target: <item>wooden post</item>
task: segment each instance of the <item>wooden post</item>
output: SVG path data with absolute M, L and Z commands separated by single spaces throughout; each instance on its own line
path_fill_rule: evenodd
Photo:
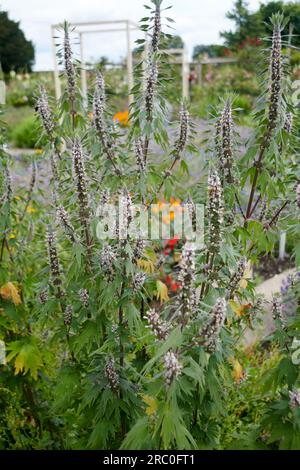
M 56 47 L 54 35 L 55 33 L 55 29 L 52 25 L 51 30 L 52 46 L 52 50 L 54 66 L 54 80 L 55 92 L 55 96 L 57 100 L 61 97 L 61 86 L 60 82 L 58 66 L 56 52 Z
M 81 87 L 84 107 L 87 107 L 88 102 L 87 89 L 87 81 L 85 65 L 84 59 L 83 42 L 83 34 L 79 33 L 80 53 L 81 66 L 80 70 L 81 80 Z
M 202 64 L 200 61 L 197 65 L 197 78 L 198 84 L 201 88 L 202 86 L 202 82 L 203 84 L 202 77 Z
M 133 95 L 131 94 L 131 90 L 133 87 L 133 64 L 131 47 L 130 36 L 130 23 L 127 19 L 126 23 L 126 27 L 127 45 L 127 65 L 128 85 L 128 104 L 130 105 L 133 101 Z
M 279 251 L 279 259 L 282 260 L 285 258 L 286 254 L 285 247 L 286 249 L 286 232 L 281 232 L 280 234 Z
M 186 48 L 185 50 L 185 47 L 182 52 L 182 98 L 188 100 L 189 98 L 189 65 Z

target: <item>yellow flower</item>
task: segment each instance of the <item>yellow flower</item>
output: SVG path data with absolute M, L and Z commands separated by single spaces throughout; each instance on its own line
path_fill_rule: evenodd
M 41 155 L 43 152 L 43 150 L 39 148 L 37 148 L 36 150 L 35 148 L 35 152 L 37 155 Z
M 18 290 L 12 282 L 8 282 L 0 288 L 0 293 L 1 297 L 5 300 L 11 300 L 15 304 L 13 305 L 18 305 L 22 303 L 20 296 L 18 292 Z
M 240 317 L 244 316 L 247 312 L 252 306 L 253 305 L 249 303 L 247 304 L 240 304 L 233 300 L 230 300 L 229 303 L 234 313 L 239 317 Z
M 148 416 L 151 416 L 155 414 L 158 408 L 158 404 L 155 398 L 152 397 L 148 395 L 142 395 L 142 398 L 145 404 L 148 405 L 145 411 Z
M 37 212 L 37 209 L 29 205 L 26 210 L 27 213 L 30 214 Z
M 13 231 L 9 234 L 9 239 L 13 239 L 16 238 L 16 234 L 15 233 L 17 232 Z
M 162 303 L 169 300 L 168 292 L 168 288 L 164 283 L 159 280 L 157 280 L 156 283 L 156 287 L 157 291 L 156 296 L 158 300 Z
M 235 383 L 239 384 L 242 380 L 244 377 L 244 371 L 242 366 L 237 359 L 233 359 L 232 361 L 233 367 L 232 376 L 234 380 Z

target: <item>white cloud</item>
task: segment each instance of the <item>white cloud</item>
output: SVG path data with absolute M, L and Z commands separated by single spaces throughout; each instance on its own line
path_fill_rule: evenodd
M 70 22 L 95 21 L 118 19 L 129 19 L 136 22 L 146 14 L 142 3 L 147 3 L 147 0 L 64 0 L 1 0 L 1 8 L 8 11 L 11 19 L 20 21 L 27 38 L 32 40 L 36 49 L 36 70 L 46 70 L 52 68 L 50 25 L 59 23 L 66 19 Z M 180 34 L 185 42 L 190 54 L 195 44 L 221 43 L 219 31 L 230 28 L 231 24 L 224 14 L 233 6 L 233 0 L 165 0 L 165 5 L 174 5 L 171 11 L 167 14 L 176 20 L 174 33 Z M 86 60 L 92 57 L 97 58 L 104 55 L 114 60 L 125 54 L 126 44 L 125 36 L 115 33 L 105 33 L 86 36 L 85 45 Z M 250 9 L 258 8 L 259 0 L 249 0 Z M 138 36 L 134 33 L 133 40 Z

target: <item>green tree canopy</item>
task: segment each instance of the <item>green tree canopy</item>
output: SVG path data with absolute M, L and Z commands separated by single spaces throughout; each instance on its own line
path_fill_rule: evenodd
M 0 61 L 4 72 L 6 73 L 12 70 L 19 71 L 25 70 L 27 71 L 31 71 L 34 61 L 35 51 L 32 42 L 27 40 L 23 32 L 20 28 L 19 23 L 9 19 L 8 12 L 0 11 Z
M 293 1 L 286 3 L 280 0 L 262 3 L 257 11 L 252 13 L 248 7 L 248 3 L 244 0 L 236 0 L 233 9 L 227 13 L 227 17 L 235 23 L 235 27 L 234 30 L 221 32 L 221 37 L 223 37 L 225 41 L 225 45 L 232 50 L 238 49 L 243 43 L 249 39 L 254 39 L 261 38 L 271 35 L 267 25 L 272 14 L 281 10 L 287 18 L 288 16 L 293 27 L 293 45 L 298 46 L 300 45 L 300 3 Z M 284 30 L 283 35 L 289 35 L 289 23 Z M 287 37 L 283 38 L 287 40 Z

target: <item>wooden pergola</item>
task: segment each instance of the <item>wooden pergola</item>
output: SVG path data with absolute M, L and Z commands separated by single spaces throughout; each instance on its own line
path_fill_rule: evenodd
M 126 34 L 127 52 L 127 67 L 128 91 L 129 101 L 132 102 L 132 96 L 130 92 L 133 86 L 133 64 L 131 44 L 131 31 L 137 30 L 141 29 L 138 25 L 130 20 L 110 20 L 105 21 L 71 23 L 70 26 L 75 28 L 79 38 L 81 69 L 81 86 L 83 95 L 86 101 L 87 99 L 87 78 L 84 51 L 84 36 L 89 34 L 115 32 L 123 32 Z M 61 95 L 61 87 L 59 75 L 58 61 L 57 60 L 55 38 L 55 30 L 61 26 L 57 24 L 51 26 L 52 49 L 54 65 L 54 73 L 55 93 L 57 100 Z
M 133 61 L 131 43 L 131 31 L 141 30 L 139 25 L 130 20 L 106 20 L 108 21 L 85 22 L 71 23 L 70 26 L 75 28 L 78 35 L 80 51 L 81 71 L 80 69 L 81 79 L 81 88 L 85 100 L 87 103 L 87 71 L 84 50 L 84 35 L 99 33 L 123 32 L 126 34 L 127 54 L 127 76 L 129 104 L 133 101 L 133 95 L 130 93 L 133 86 Z M 180 49 L 169 49 L 164 52 L 175 57 L 170 60 L 170 63 L 177 64 L 181 64 L 182 68 L 182 94 L 183 98 L 188 99 L 189 95 L 189 86 L 188 82 L 189 70 L 189 65 L 188 56 L 186 48 Z M 61 97 L 61 87 L 58 63 L 56 52 L 55 31 L 62 25 L 56 24 L 51 26 L 52 50 L 54 66 L 54 73 L 55 95 L 57 99 Z M 147 42 L 146 47 L 147 50 Z

